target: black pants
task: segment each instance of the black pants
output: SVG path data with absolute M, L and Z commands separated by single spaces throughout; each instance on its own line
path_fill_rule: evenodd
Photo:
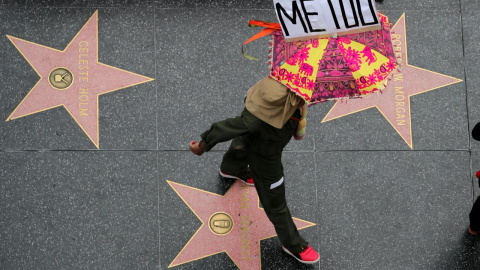
M 473 206 L 469 215 L 470 221 L 470 226 L 471 230 L 476 231 L 480 231 L 480 195 L 476 200 Z
M 250 173 L 252 174 L 257 193 L 268 218 L 273 224 L 280 241 L 287 249 L 294 253 L 300 253 L 308 244 L 299 234 L 286 202 L 283 166 L 281 160 L 281 154 L 284 147 L 289 142 L 295 131 L 298 123 L 293 120 L 289 120 L 282 129 L 278 130 L 267 124 L 263 124 L 255 135 L 235 138 L 223 158 L 220 168 L 226 173 L 240 177 L 247 177 L 247 167 L 250 166 Z

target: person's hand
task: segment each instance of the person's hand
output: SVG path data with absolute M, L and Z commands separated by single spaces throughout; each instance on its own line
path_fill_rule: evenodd
M 203 147 L 200 146 L 200 142 L 196 142 L 195 140 L 192 140 L 189 145 L 190 147 L 190 151 L 196 155 L 201 156 L 204 152 L 204 151 Z

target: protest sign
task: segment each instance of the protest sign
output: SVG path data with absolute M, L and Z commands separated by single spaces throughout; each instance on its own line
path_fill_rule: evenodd
M 295 40 L 329 36 L 355 33 L 376 30 L 381 28 L 376 8 L 373 0 L 274 0 L 274 8 L 286 40 Z

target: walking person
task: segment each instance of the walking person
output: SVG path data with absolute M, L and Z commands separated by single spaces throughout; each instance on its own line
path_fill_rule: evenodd
M 474 204 L 469 215 L 470 223 L 469 229 L 469 233 L 473 235 L 477 235 L 480 230 L 480 197 L 479 195 L 474 203 Z M 474 140 L 480 141 L 480 123 L 477 123 L 474 127 L 472 131 L 472 136 Z M 476 172 L 476 176 L 479 181 L 479 187 L 480 185 L 480 171 Z
M 245 107 L 240 116 L 213 123 L 210 128 L 201 135 L 201 142 L 190 141 L 190 150 L 197 155 L 201 155 L 211 149 L 218 143 L 232 140 L 231 145 L 223 157 L 220 167 L 219 175 L 225 178 L 238 179 L 248 185 L 254 185 L 266 214 L 273 225 L 285 252 L 303 263 L 310 264 L 318 263 L 320 257 L 316 251 L 301 237 L 294 223 L 286 202 L 285 191 L 285 178 L 281 159 L 283 150 L 293 136 L 297 139 L 303 138 L 305 130 L 306 107 L 304 101 L 281 84 L 267 76 L 248 90 L 245 100 Z
M 469 233 L 473 235 L 477 235 L 480 230 L 480 196 L 478 196 L 470 212 L 469 217 L 470 220 Z M 479 181 L 479 187 L 480 185 L 480 171 L 477 171 L 476 176 Z

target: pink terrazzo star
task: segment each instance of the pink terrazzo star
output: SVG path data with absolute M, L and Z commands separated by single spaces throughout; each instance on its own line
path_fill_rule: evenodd
M 413 66 L 408 64 L 407 47 L 405 23 L 405 14 L 400 18 L 392 29 L 392 42 L 394 46 L 394 50 L 399 62 L 402 66 L 399 74 L 395 74 L 393 79 L 388 82 L 387 86 L 381 94 L 374 94 L 368 95 L 360 99 L 353 99 L 346 102 L 336 102 L 322 122 L 328 121 L 358 112 L 375 107 L 382 113 L 387 120 L 401 136 L 409 146 L 413 150 L 413 145 L 411 123 L 410 97 L 419 94 L 453 84 L 463 81 L 462 80 Z
M 227 192 L 224 196 L 197 189 L 169 181 L 167 181 L 169 184 L 202 222 L 201 226 L 188 242 L 168 267 L 172 267 L 196 260 L 222 252 L 226 252 L 227 254 L 240 269 L 256 270 L 261 268 L 260 240 L 276 236 L 276 233 L 272 224 L 268 219 L 263 209 L 259 207 L 259 200 L 255 188 L 247 186 L 237 180 Z M 219 212 L 228 214 L 233 220 L 233 227 L 229 233 L 224 235 L 220 235 L 216 234 L 210 229 L 209 222 L 210 217 Z M 295 218 L 294 221 L 298 229 L 301 229 L 316 225 L 315 224 Z
M 41 78 L 8 118 L 7 121 L 15 119 L 57 107 L 62 106 L 66 109 L 98 149 L 99 145 L 98 96 L 107 93 L 131 86 L 147 82 L 153 79 L 123 70 L 98 62 L 98 10 L 92 16 L 62 52 L 58 50 L 37 44 L 15 37 L 7 36 Z

